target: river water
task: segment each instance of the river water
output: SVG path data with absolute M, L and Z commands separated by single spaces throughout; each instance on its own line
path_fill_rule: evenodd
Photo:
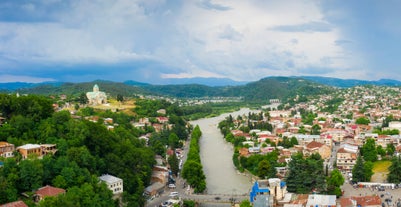
M 207 194 L 224 194 L 228 195 L 237 194 L 244 194 L 248 193 L 252 185 L 251 178 L 238 173 L 234 166 L 232 161 L 233 151 L 233 147 L 231 143 L 227 143 L 224 139 L 218 128 L 218 123 L 225 119 L 230 113 L 235 118 L 239 115 L 248 115 L 249 112 L 260 112 L 244 108 L 236 112 L 223 114 L 217 117 L 201 119 L 190 122 L 194 126 L 199 125 L 202 132 L 202 136 L 200 140 L 200 154 L 204 172 L 206 176 L 207 190 Z

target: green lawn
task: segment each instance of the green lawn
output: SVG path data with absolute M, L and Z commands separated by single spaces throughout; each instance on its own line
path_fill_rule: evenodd
M 374 162 L 373 168 L 373 172 L 376 173 L 387 173 L 389 172 L 388 169 L 391 165 L 391 161 L 385 160 L 381 160 L 383 161 L 378 161 Z

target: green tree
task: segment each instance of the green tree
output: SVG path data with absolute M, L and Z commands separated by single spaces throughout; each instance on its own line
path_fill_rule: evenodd
M 251 207 L 252 206 L 249 200 L 244 200 L 240 203 L 240 207 Z
M 399 157 L 395 157 L 392 159 L 392 163 L 390 167 L 389 168 L 389 173 L 387 179 L 389 183 L 400 183 L 401 181 L 401 158 Z
M 373 138 L 369 138 L 365 141 L 367 142 L 362 146 L 361 152 L 365 161 L 369 161 L 373 162 L 377 161 L 377 151 L 375 143 L 375 140 Z
M 357 119 L 356 119 L 355 123 L 358 124 L 367 125 L 371 122 L 370 121 L 368 118 L 364 117 L 361 117 Z
M 392 144 L 387 144 L 386 150 L 386 154 L 391 156 L 392 155 L 394 154 L 395 150 L 395 146 Z
M 19 164 L 20 171 L 19 172 L 19 176 L 20 180 L 19 181 L 19 188 L 23 191 L 30 191 L 35 190 L 37 189 L 43 185 L 42 181 L 43 171 L 42 163 L 37 159 L 28 159 L 21 161 Z
M 259 162 L 258 167 L 258 176 L 262 179 L 267 179 L 270 171 L 271 171 L 271 167 L 270 163 L 266 160 L 261 160 L 263 161 Z
M 123 102 L 124 98 L 123 95 L 119 94 L 117 94 L 117 101 L 122 102 Z
M 340 186 L 343 185 L 344 181 L 344 178 L 341 173 L 338 169 L 334 169 L 331 173 L 329 177 L 327 179 L 327 190 L 328 194 L 335 195 L 338 197 L 342 195 L 341 189 Z
M 179 161 L 175 153 L 173 153 L 173 155 L 168 157 L 168 163 L 170 166 L 170 168 L 173 174 L 176 175 L 178 174 L 179 170 Z
M 365 168 L 364 161 L 363 161 L 361 156 L 358 156 L 356 163 L 353 168 L 352 171 L 352 180 L 355 182 L 367 182 L 369 181 L 367 177 L 366 176 L 366 172 Z

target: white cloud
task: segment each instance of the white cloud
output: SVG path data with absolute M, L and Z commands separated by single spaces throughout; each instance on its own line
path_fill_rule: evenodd
M 157 67 L 164 67 L 173 71 L 162 71 L 163 77 L 227 77 L 238 80 L 253 80 L 272 75 L 305 75 L 309 68 L 326 70 L 320 74 L 330 73 L 336 76 L 356 64 L 354 59 L 350 59 L 342 44 L 338 44 L 340 40 L 348 39 L 342 36 L 341 30 L 326 20 L 318 2 L 292 0 L 286 1 L 244 0 L 210 0 L 173 2 L 162 0 L 94 0 L 83 0 L 81 1 L 67 1 L 66 7 L 57 12 L 53 12 L 50 20 L 45 22 L 25 23 L 0 22 L 0 57 L 17 62 L 55 65 L 94 64 L 116 64 L 146 60 L 158 62 Z M 26 9 L 35 12 L 35 5 L 25 5 Z M 61 4 L 61 2 L 54 1 L 46 4 Z M 149 73 L 142 67 L 139 72 Z M 314 70 L 315 74 L 321 70 Z M 149 71 L 158 70 L 154 68 Z
M 0 81 L 1 83 L 16 82 L 20 82 L 37 83 L 49 81 L 55 81 L 55 79 L 51 78 L 44 78 L 38 77 L 24 76 L 6 75 L 0 75 Z

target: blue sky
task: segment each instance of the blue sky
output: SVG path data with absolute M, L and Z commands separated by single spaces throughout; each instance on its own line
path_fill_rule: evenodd
M 132 80 L 162 85 L 166 78 L 212 77 L 229 78 L 239 81 L 255 81 L 268 76 L 321 76 L 351 79 L 377 80 L 383 78 L 401 80 L 400 66 L 401 62 L 401 1 L 391 0 L 385 1 L 369 0 L 359 1 L 245 0 L 34 0 L 1 0 L 0 5 L 0 82 L 22 81 L 26 82 L 59 81 L 79 82 L 100 79 L 118 81 Z

